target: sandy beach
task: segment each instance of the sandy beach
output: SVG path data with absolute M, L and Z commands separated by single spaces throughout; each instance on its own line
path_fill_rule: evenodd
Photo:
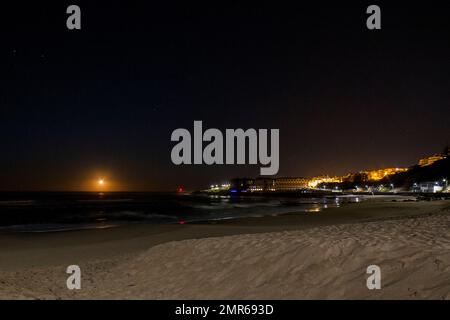
M 277 216 L 228 220 L 211 223 L 160 225 L 138 224 L 105 229 L 50 233 L 6 233 L 0 235 L 0 299 L 9 299 L 248 299 L 310 299 L 314 298 L 387 299 L 450 299 L 450 201 L 426 201 L 416 202 L 379 199 L 329 209 L 319 212 L 285 214 Z M 66 266 L 78 264 L 82 272 L 82 290 L 68 290 L 66 286 Z M 366 286 L 366 267 L 377 264 L 381 269 L 381 290 L 368 290 Z

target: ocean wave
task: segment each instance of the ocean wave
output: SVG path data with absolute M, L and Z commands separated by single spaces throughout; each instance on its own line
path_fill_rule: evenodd
M 3 205 L 11 206 L 12 205 L 30 205 L 35 203 L 35 200 L 1 200 L 0 202 L 0 206 Z
M 105 229 L 109 228 L 118 227 L 118 224 L 105 223 L 81 224 L 50 224 L 25 224 L 5 226 L 0 227 L 0 231 L 8 232 L 31 233 L 61 232 L 82 230 L 101 229 Z
M 177 219 L 177 217 L 175 216 L 168 215 L 164 214 L 152 213 L 148 213 L 141 211 L 129 211 L 126 210 L 122 211 L 114 212 L 106 214 L 106 216 L 108 220 L 119 219 L 133 219 L 131 218 L 143 220 L 164 219 Z

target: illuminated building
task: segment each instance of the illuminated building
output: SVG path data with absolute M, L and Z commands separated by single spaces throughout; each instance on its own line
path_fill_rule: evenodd
M 231 184 L 231 190 L 241 191 L 258 192 L 273 192 L 275 191 L 280 192 L 300 190 L 308 188 L 308 179 L 304 178 L 296 177 L 284 177 L 275 179 L 269 178 L 257 178 L 253 179 L 243 178 L 238 178 L 232 179 Z
M 209 189 L 210 192 L 219 191 L 226 191 L 230 189 L 231 185 L 230 183 L 223 183 L 221 184 L 212 184 Z
M 437 182 L 423 182 L 418 184 L 418 189 L 419 187 L 420 192 L 427 193 L 433 193 L 442 192 L 444 189 L 444 187 L 440 184 Z
M 268 191 L 275 191 L 275 179 L 267 178 L 257 178 L 253 180 L 253 184 L 249 186 L 249 191 L 255 192 Z
M 321 184 L 326 183 L 341 183 L 343 180 L 343 178 L 341 177 L 320 176 L 317 177 L 314 177 L 308 180 L 308 187 L 311 188 L 315 188 Z
M 361 173 L 364 173 L 367 177 L 367 181 L 377 181 L 381 180 L 386 177 L 402 172 L 404 172 L 408 171 L 408 168 L 384 168 L 386 169 L 381 169 L 368 171 L 364 171 Z
M 308 184 L 309 180 L 305 178 L 299 177 L 282 177 L 284 178 L 279 178 L 275 179 L 274 183 L 274 187 L 276 191 L 292 191 L 304 189 L 308 188 Z
M 437 161 L 441 160 L 445 158 L 445 156 L 440 154 L 435 154 L 435 155 L 425 158 L 419 160 L 419 165 L 423 167 L 426 166 L 428 166 L 432 164 Z
M 431 165 L 435 162 L 446 158 L 450 155 L 450 147 L 447 145 L 442 153 L 438 154 L 435 154 L 429 157 L 424 158 L 419 160 L 419 165 L 422 167 Z

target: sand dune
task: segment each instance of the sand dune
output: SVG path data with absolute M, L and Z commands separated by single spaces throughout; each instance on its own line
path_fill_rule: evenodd
M 225 299 L 236 298 L 292 299 L 299 298 L 368 298 L 375 297 L 398 298 L 450 298 L 450 215 L 441 215 L 432 217 L 349 225 L 335 226 L 299 231 L 265 234 L 246 235 L 174 242 L 155 247 L 128 263 L 118 267 L 115 272 L 127 277 L 109 278 L 102 295 L 106 297 L 114 297 L 116 288 L 127 288 L 123 295 L 139 298 L 171 298 L 190 299 L 221 298 Z M 380 265 L 382 273 L 382 289 L 373 291 L 366 289 L 366 267 L 372 264 Z
M 65 286 L 66 275 L 63 267 L 39 268 L 32 270 L 2 273 L 0 280 L 0 298 L 88 298 L 215 299 L 283 299 L 323 298 L 349 298 L 354 299 L 389 298 L 400 299 L 407 298 L 450 299 L 450 214 L 437 214 L 423 217 L 322 227 L 304 230 L 175 241 L 155 246 L 139 254 L 109 260 L 93 261 L 82 265 L 83 274 L 82 291 L 68 291 Z M 366 286 L 366 267 L 373 264 L 381 268 L 381 290 L 368 290 Z

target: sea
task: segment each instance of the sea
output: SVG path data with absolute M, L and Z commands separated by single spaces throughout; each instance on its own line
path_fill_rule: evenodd
M 281 196 L 223 195 L 141 192 L 110 192 L 106 193 L 86 192 L 0 192 L 0 232 L 49 232 L 116 227 L 127 224 L 143 223 L 162 224 L 182 224 L 196 222 L 211 222 L 226 219 L 233 219 L 245 217 L 253 217 L 274 216 L 286 213 L 297 212 L 301 214 L 316 214 L 326 208 L 340 206 L 349 202 L 360 202 L 359 197 L 325 196 L 293 196 L 285 197 Z

